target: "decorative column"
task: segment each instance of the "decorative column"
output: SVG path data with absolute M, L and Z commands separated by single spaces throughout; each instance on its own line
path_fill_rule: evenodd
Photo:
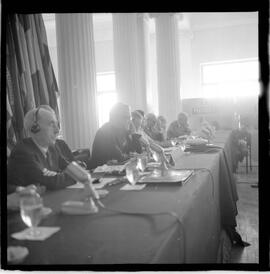
M 145 112 L 158 114 L 158 105 L 157 82 L 157 78 L 156 55 L 156 47 L 155 26 L 154 19 L 148 14 L 144 14 L 144 33 L 145 55 L 145 62 L 146 92 L 147 108 Z
M 159 114 L 165 116 L 168 123 L 176 119 L 177 115 L 181 110 L 180 91 L 180 68 L 179 43 L 178 22 L 178 18 L 177 14 L 171 13 L 160 13 L 154 14 L 156 21 L 156 36 L 157 58 L 158 93 L 159 109 Z
M 197 94 L 194 94 L 193 78 L 192 67 L 191 42 L 193 38 L 193 34 L 191 30 L 181 30 L 179 33 L 180 37 L 179 41 L 180 49 L 180 80 L 181 78 L 180 85 L 180 89 L 181 99 L 184 97 L 197 97 Z
M 146 92 L 145 71 L 144 28 L 143 16 L 133 13 L 113 13 L 113 29 L 114 51 L 114 58 L 116 78 L 116 86 L 118 94 L 118 100 L 131 106 L 131 110 L 138 109 L 146 110 Z
M 96 75 L 93 32 L 93 27 L 92 14 L 87 13 L 81 14 L 72 13 L 74 14 L 56 14 L 56 24 L 57 44 L 59 75 L 59 83 L 61 100 L 61 114 L 63 131 L 63 135 L 68 144 L 72 149 L 87 148 L 91 149 L 93 140 L 98 127 L 97 122 L 96 95 Z

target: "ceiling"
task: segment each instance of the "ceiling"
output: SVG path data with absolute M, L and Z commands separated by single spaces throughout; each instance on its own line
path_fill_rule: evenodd
M 179 23 L 178 25 L 180 30 L 198 31 L 202 30 L 232 26 L 247 24 L 258 24 L 258 12 L 199 12 L 197 13 L 179 13 Z M 93 16 L 94 27 L 97 32 L 97 40 L 108 40 L 112 39 L 112 13 L 94 13 Z M 55 18 L 55 14 L 51 13 L 49 14 L 43 14 L 44 21 L 48 27 L 53 26 Z M 154 21 L 155 20 L 151 19 L 149 24 L 151 33 L 155 33 L 155 26 Z
M 198 28 L 220 26 L 228 24 L 241 24 L 258 23 L 258 12 L 200 12 L 197 13 L 182 13 L 180 17 L 181 19 L 179 25 L 183 24 L 187 25 L 187 21 L 192 30 Z M 112 13 L 94 13 L 94 20 L 95 24 L 100 25 L 106 26 L 106 24 L 110 24 L 112 17 Z M 44 21 L 50 21 L 55 19 L 53 12 L 47 14 L 43 14 Z
M 184 13 L 188 18 L 192 30 L 196 30 L 208 28 L 228 26 L 230 25 L 253 24 L 258 24 L 258 12 L 218 12 L 206 13 L 200 12 L 202 13 Z

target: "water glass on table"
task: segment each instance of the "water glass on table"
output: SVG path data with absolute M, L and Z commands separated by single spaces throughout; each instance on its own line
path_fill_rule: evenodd
M 186 144 L 185 141 L 181 141 L 179 145 L 179 149 L 180 148 L 182 152 L 184 152 L 186 148 Z
M 143 155 L 139 155 L 137 158 L 137 168 L 142 172 L 144 172 L 147 166 L 148 160 L 148 156 L 145 154 L 141 154 Z
M 43 201 L 41 197 L 35 192 L 34 191 L 20 198 L 20 211 L 21 217 L 24 223 L 30 228 L 29 232 L 29 236 L 33 236 L 34 237 L 40 235 L 40 231 L 37 227 L 41 220 L 43 216 Z
M 179 141 L 175 138 L 174 138 L 169 141 L 171 141 L 171 145 L 174 146 L 176 146 L 178 142 Z
M 126 166 L 126 176 L 130 184 L 135 185 L 137 181 L 138 181 L 140 177 L 139 172 L 137 165 L 138 164 L 137 159 L 133 159 L 129 161 L 129 162 Z

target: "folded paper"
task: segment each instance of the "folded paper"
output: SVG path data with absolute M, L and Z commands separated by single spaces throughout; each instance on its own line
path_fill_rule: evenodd
M 30 228 L 28 228 L 20 232 L 14 233 L 11 236 L 16 239 L 19 240 L 35 240 L 42 241 L 48 238 L 60 230 L 60 227 L 37 227 L 37 231 L 41 232 L 36 235 L 31 235 L 30 232 Z
M 127 184 L 123 186 L 120 190 L 142 190 L 145 186 L 145 184 L 135 185 Z

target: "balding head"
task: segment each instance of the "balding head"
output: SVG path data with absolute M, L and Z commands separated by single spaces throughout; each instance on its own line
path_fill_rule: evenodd
M 165 117 L 161 115 L 160 114 L 157 118 L 157 122 L 160 129 L 164 129 L 165 131 L 166 127 L 167 122 Z
M 44 147 L 48 147 L 50 144 L 54 144 L 59 132 L 58 122 L 54 111 L 50 106 L 44 105 L 42 105 L 37 108 L 28 111 L 24 118 L 24 126 L 28 136 L 33 138 L 38 144 Z M 35 132 L 31 130 L 34 125 L 37 125 L 39 129 Z
M 112 108 L 110 112 L 110 122 L 116 127 L 128 130 L 131 119 L 130 107 L 126 104 L 119 102 L 112 107 Z
M 180 125 L 187 125 L 188 117 L 186 113 L 184 112 L 180 112 L 177 117 L 177 120 Z
M 157 118 L 156 118 L 155 114 L 151 113 L 147 113 L 149 114 L 146 114 L 145 119 L 145 126 L 149 128 L 151 128 L 155 126 L 157 122 Z

